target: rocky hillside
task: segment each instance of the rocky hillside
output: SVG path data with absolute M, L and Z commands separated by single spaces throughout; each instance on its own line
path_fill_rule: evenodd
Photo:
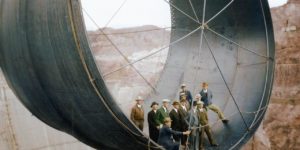
M 264 121 L 257 133 L 253 138 L 243 149 L 246 150 L 286 149 L 293 150 L 300 149 L 300 0 L 291 0 L 283 6 L 271 9 L 272 14 L 276 45 L 276 64 L 275 79 L 271 101 Z
M 96 31 L 90 31 L 89 33 L 90 42 L 98 67 L 105 76 L 105 80 L 111 92 L 123 110 L 128 113 L 128 111 L 134 101 L 132 100 L 138 95 L 144 96 L 148 94 L 151 89 L 147 82 L 154 86 L 164 65 L 168 52 L 168 48 L 164 49 L 160 52 L 148 58 L 138 62 L 133 65 L 145 79 L 144 79 L 131 67 L 127 67 L 113 73 L 109 73 L 127 64 L 154 52 L 168 45 L 170 38 L 170 30 L 167 28 L 161 28 L 149 25 L 139 27 L 119 29 L 106 28 Z M 103 33 L 108 34 L 105 37 Z
M 266 150 L 270 149 L 279 150 L 293 150 L 300 149 L 300 0 L 290 0 L 286 5 L 272 9 L 272 13 L 276 45 L 276 66 L 274 87 L 270 104 L 264 121 L 255 135 L 243 149 L 246 150 Z M 0 149 L 32 149 L 48 149 L 48 147 L 55 149 L 81 149 L 89 150 L 92 148 L 87 147 L 71 137 L 55 130 L 40 122 L 23 107 L 8 87 L 0 72 L 0 112 L 1 116 L 0 127 L 1 131 L 0 142 Z M 89 32 L 90 43 L 98 66 L 104 75 L 124 65 L 129 61 L 134 61 L 169 44 L 170 32 L 168 29 L 163 29 L 153 26 L 143 26 L 134 28 L 120 29 L 105 28 L 104 31 L 108 35 L 109 39 L 103 35 L 102 31 L 97 31 Z M 117 72 L 105 76 L 106 82 L 112 93 L 125 113 L 132 104 L 133 100 L 136 95 L 143 95 L 149 92 L 150 88 L 140 76 L 131 67 L 127 67 Z M 157 80 L 159 74 L 163 68 L 167 55 L 168 50 L 167 48 L 161 52 L 133 65 L 139 70 L 146 80 L 154 84 Z M 127 61 L 120 55 L 120 51 L 128 59 Z M 115 44 L 113 46 L 109 40 Z

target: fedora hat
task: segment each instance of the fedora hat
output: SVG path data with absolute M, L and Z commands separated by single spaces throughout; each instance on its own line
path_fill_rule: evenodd
M 176 100 L 171 104 L 174 105 L 180 105 L 180 103 Z
M 136 101 L 142 101 L 144 99 L 140 96 L 139 95 L 136 99 Z
M 149 107 L 153 107 L 155 105 L 160 105 L 156 102 L 152 102 L 151 106 Z

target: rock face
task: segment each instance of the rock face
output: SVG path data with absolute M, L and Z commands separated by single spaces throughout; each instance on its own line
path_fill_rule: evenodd
M 287 149 L 292 150 L 300 149 L 300 45 L 300 0 L 291 0 L 286 5 L 272 9 L 272 13 L 276 45 L 276 66 L 274 86 L 271 101 L 264 121 L 253 138 L 244 146 L 243 150 L 250 150 Z M 134 61 L 169 44 L 170 32 L 168 29 L 163 29 L 153 26 L 143 26 L 141 27 L 122 29 L 113 29 L 109 28 L 103 29 L 109 38 L 105 37 L 101 31 L 88 32 L 92 49 L 98 66 L 100 70 L 105 76 L 106 82 L 113 95 L 125 113 L 129 113 L 129 107 L 131 107 L 134 98 L 138 95 L 146 95 L 151 89 L 140 76 L 130 66 L 113 73 L 109 72 L 121 67 L 128 63 L 120 54 L 120 52 L 127 57 L 128 61 Z M 81 149 L 91 149 L 70 136 L 55 130 L 42 123 L 29 113 L 21 104 L 8 87 L 1 73 L 0 74 L 0 128 L 1 132 L 0 141 L 0 149 Z M 155 83 L 159 75 L 162 70 L 167 56 L 168 47 L 161 52 L 135 64 L 134 65 L 142 74 L 148 82 Z M 116 45 L 111 45 L 110 40 Z M 144 30 L 148 32 L 139 32 Z
M 129 115 L 129 111 L 133 104 L 135 99 L 138 95 L 145 96 L 152 90 L 150 87 L 155 85 L 164 66 L 168 52 L 168 47 L 165 47 L 169 44 L 170 38 L 170 30 L 167 28 L 161 28 L 154 26 L 148 25 L 138 27 L 119 29 L 105 28 L 100 30 L 88 32 L 89 37 L 92 50 L 98 67 L 104 76 L 107 85 L 118 104 L 125 113 Z M 118 71 L 114 72 L 113 71 L 127 64 L 163 48 L 165 48 L 156 54 L 132 65 L 139 71 L 136 71 L 130 66 L 123 68 Z M 102 35 L 104 31 L 107 36 Z
M 244 150 L 286 149 L 293 150 L 300 149 L 300 1 L 296 0 L 290 0 L 288 3 L 280 7 L 274 8 L 271 10 L 272 14 L 276 46 L 276 65 L 274 85 L 271 99 L 269 107 L 263 123 L 252 140 L 245 145 Z

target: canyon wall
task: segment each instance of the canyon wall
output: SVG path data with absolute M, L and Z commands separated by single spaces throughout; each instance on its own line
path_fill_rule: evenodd
M 283 6 L 271 9 L 274 29 L 276 46 L 276 64 L 275 77 L 272 95 L 269 107 L 263 122 L 254 137 L 245 145 L 244 150 L 268 150 L 266 149 L 282 150 L 286 149 L 293 150 L 300 149 L 300 0 L 291 0 Z

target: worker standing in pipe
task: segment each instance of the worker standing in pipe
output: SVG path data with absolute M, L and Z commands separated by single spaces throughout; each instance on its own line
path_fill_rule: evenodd
M 157 112 L 155 116 L 155 120 L 157 128 L 159 129 L 163 126 L 164 120 L 166 117 L 170 117 L 169 116 L 168 106 L 170 101 L 169 99 L 163 99 L 162 102 L 162 106 L 161 108 L 157 110 Z
M 179 131 L 175 131 L 171 129 L 172 121 L 169 116 L 164 119 L 163 127 L 161 128 L 159 133 L 158 144 L 162 145 L 166 150 L 179 150 L 179 143 L 173 141 L 172 135 L 173 136 L 181 136 L 190 134 L 190 131 L 181 132 Z
M 186 84 L 181 84 L 181 88 L 179 94 L 179 99 L 181 100 L 183 95 L 184 96 L 185 96 L 187 101 L 188 101 L 190 107 L 192 104 L 193 99 L 190 91 L 186 89 Z
M 193 102 L 197 101 L 195 102 L 201 101 L 201 95 L 200 94 L 196 94 L 195 97 L 195 101 Z
M 211 145 L 211 146 L 215 147 L 218 146 L 218 145 L 213 138 L 211 131 L 211 129 L 209 123 L 206 109 L 204 107 L 204 103 L 202 101 L 198 101 L 197 104 L 197 108 L 198 118 L 200 126 L 200 133 L 199 138 L 200 136 L 199 145 L 199 150 L 203 150 L 204 132 L 205 132 Z
M 176 131 L 182 131 L 182 122 L 183 116 L 182 112 L 179 112 L 179 107 L 180 103 L 178 101 L 174 101 L 172 105 L 173 105 L 173 109 L 171 110 L 169 115 L 172 121 L 172 123 L 171 128 Z M 181 136 L 179 136 L 173 135 L 173 137 L 176 142 L 180 142 Z
M 189 150 L 197 150 L 199 146 L 198 147 L 199 141 L 198 143 L 199 135 L 199 125 L 197 105 L 197 101 L 195 101 L 197 100 L 193 101 L 193 105 L 191 109 L 192 109 L 189 115 L 190 124 L 191 134 L 189 136 Z
M 142 97 L 138 96 L 136 99 L 136 105 L 132 107 L 131 111 L 131 115 L 130 116 L 132 117 L 130 117 L 134 124 L 142 131 L 143 131 L 144 121 L 144 112 L 142 104 L 143 100 Z
M 183 98 L 183 99 L 180 100 L 179 112 L 182 114 L 181 121 L 181 130 L 179 131 L 184 131 L 188 130 L 189 126 L 189 124 L 187 120 L 188 119 L 188 115 L 189 111 L 187 107 L 188 104 L 187 100 Z M 184 147 L 188 144 L 186 144 L 187 140 L 187 136 L 183 135 L 185 136 L 181 136 L 181 143 L 182 147 Z
M 148 115 L 147 120 L 148 118 L 149 132 L 150 137 L 153 141 L 157 142 L 159 133 L 159 129 L 157 129 L 155 120 L 155 116 L 157 112 L 158 107 L 158 103 L 154 102 L 151 105 L 152 110 L 148 113 Z
M 211 110 L 216 113 L 217 113 L 217 114 L 219 118 L 220 119 L 221 119 L 223 123 L 228 123 L 229 120 L 225 118 L 223 113 L 218 106 L 214 105 L 212 102 L 213 95 L 211 90 L 209 89 L 208 88 L 208 83 L 204 82 L 203 84 L 202 82 L 202 90 L 200 91 L 201 99 L 201 100 L 204 104 L 204 106 L 207 110 L 207 108 Z

